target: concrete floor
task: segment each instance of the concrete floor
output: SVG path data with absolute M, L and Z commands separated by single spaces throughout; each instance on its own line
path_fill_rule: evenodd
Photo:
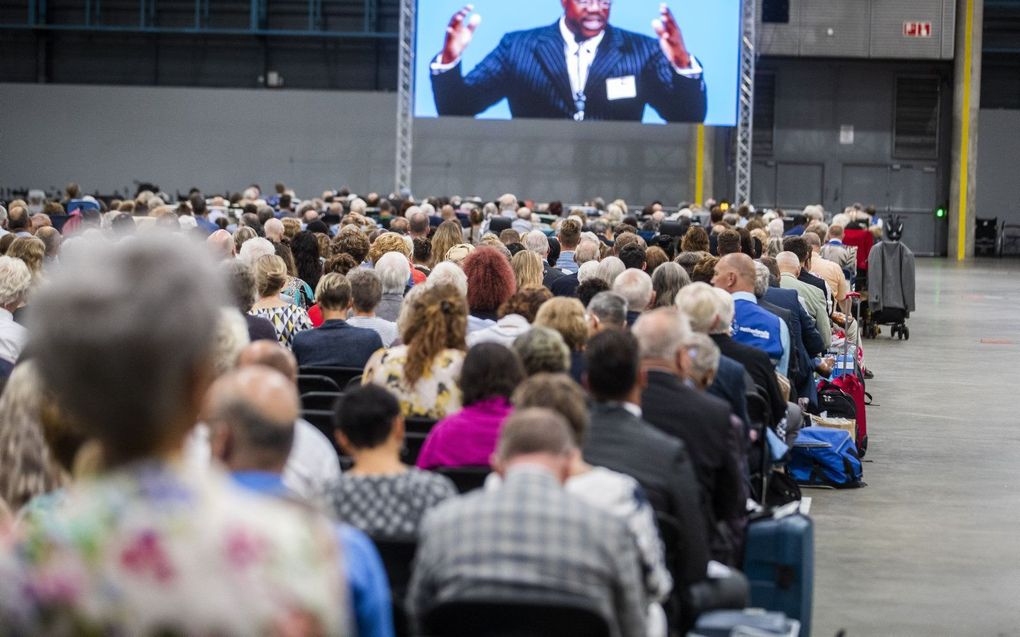
M 979 261 L 965 265 L 941 260 L 918 260 L 916 313 L 909 319 L 910 341 L 891 341 L 886 326 L 878 340 L 865 341 L 866 362 L 877 376 L 866 385 L 876 404 L 868 409 L 870 444 L 863 471 L 868 487 L 853 491 L 809 490 L 816 527 L 816 573 L 813 635 L 831 637 L 844 628 L 847 636 L 964 635 L 985 636 L 1020 635 L 1020 412 L 1020 312 L 1020 261 Z

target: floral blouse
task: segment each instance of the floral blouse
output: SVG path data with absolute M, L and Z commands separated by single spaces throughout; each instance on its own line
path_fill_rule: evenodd
M 346 618 L 350 617 L 330 523 L 311 510 L 245 493 L 215 470 L 198 477 L 168 465 L 141 463 L 71 487 L 52 507 L 30 508 L 14 531 L 0 540 L 0 630 L 14 634 L 191 635 L 347 634 Z
M 311 321 L 306 311 L 298 306 L 289 304 L 278 307 L 252 309 L 249 314 L 267 319 L 274 325 L 279 342 L 289 349 L 292 347 L 293 339 L 296 334 L 302 331 L 313 328 Z
M 290 277 L 287 283 L 281 291 L 281 294 L 289 297 L 294 300 L 294 304 L 306 310 L 315 303 L 314 294 L 310 286 L 300 278 L 294 277 Z
M 394 393 L 400 402 L 402 414 L 406 417 L 424 417 L 438 420 L 461 409 L 461 393 L 458 383 L 465 354 L 461 350 L 446 349 L 439 353 L 413 386 L 404 380 L 404 369 L 407 359 L 408 347 L 403 345 L 387 349 L 378 350 L 367 362 L 363 375 L 363 384 L 374 383 L 385 387 Z

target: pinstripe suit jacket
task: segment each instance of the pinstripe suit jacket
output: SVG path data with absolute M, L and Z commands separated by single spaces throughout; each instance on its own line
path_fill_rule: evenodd
M 437 110 L 440 115 L 474 116 L 504 98 L 508 99 L 513 118 L 572 118 L 576 110 L 567 71 L 563 40 L 558 21 L 550 26 L 506 34 L 496 48 L 464 77 L 460 64 L 450 70 L 431 75 Z M 705 84 L 701 78 L 687 78 L 677 74 L 654 38 L 608 26 L 590 69 L 586 85 L 585 120 L 641 120 L 645 104 L 651 105 L 667 122 L 703 122 L 706 114 Z M 634 76 L 637 96 L 631 98 L 608 100 L 606 79 Z
M 479 490 L 445 502 L 428 513 L 422 524 L 414 569 L 407 598 L 408 609 L 418 624 L 428 609 L 440 602 L 474 599 L 509 598 L 522 601 L 555 599 L 557 595 L 588 600 L 609 620 L 615 636 L 644 637 L 646 603 L 636 544 L 622 521 L 567 493 L 547 471 L 527 466 L 513 468 L 496 491 Z

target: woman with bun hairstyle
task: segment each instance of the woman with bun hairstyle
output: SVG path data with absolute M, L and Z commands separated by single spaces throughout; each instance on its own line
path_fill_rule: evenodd
M 294 335 L 301 331 L 312 328 L 312 324 L 305 309 L 297 305 L 289 303 L 282 298 L 281 293 L 289 278 L 286 264 L 281 257 L 274 255 L 263 255 L 254 262 L 254 269 L 258 299 L 248 314 L 267 319 L 273 324 L 280 342 L 289 349 L 291 347 Z

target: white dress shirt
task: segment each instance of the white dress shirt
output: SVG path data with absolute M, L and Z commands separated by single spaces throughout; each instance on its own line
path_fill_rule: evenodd
M 5 309 L 0 308 L 0 357 L 12 363 L 16 362 L 19 356 L 27 338 L 27 329 L 14 321 L 13 314 Z

